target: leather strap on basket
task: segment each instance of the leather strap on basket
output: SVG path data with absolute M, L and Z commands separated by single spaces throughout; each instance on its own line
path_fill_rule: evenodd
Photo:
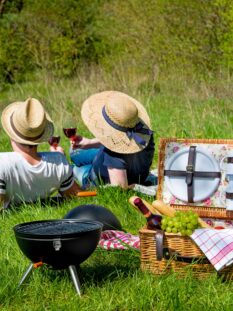
M 168 259 L 172 260 L 172 259 L 177 261 L 187 263 L 210 264 L 209 260 L 204 256 L 183 256 L 181 255 L 177 252 L 176 251 L 169 248 L 165 248 L 163 244 L 164 239 L 165 235 L 163 230 L 157 230 L 155 234 L 156 250 L 156 258 L 159 262 L 163 259 L 170 260 Z
M 196 146 L 191 146 L 189 150 L 188 160 L 188 164 L 186 167 L 186 180 L 188 196 L 188 202 L 193 203 L 193 173 L 195 169 L 196 151 Z
M 226 199 L 231 199 L 232 201 L 233 197 L 233 193 L 226 192 Z
M 194 191 L 193 184 L 194 186 L 194 179 L 195 177 L 208 178 L 220 178 L 221 176 L 221 172 L 209 172 L 195 171 L 196 150 L 196 146 L 190 146 L 189 150 L 188 161 L 186 168 L 186 171 L 174 170 L 164 170 L 164 175 L 166 176 L 181 177 L 185 177 L 185 181 L 187 185 L 187 193 L 188 201 L 189 203 L 193 203 Z
M 233 163 L 233 157 L 227 157 L 227 163 Z
M 163 247 L 164 235 L 164 231 L 162 230 L 157 230 L 155 234 L 156 246 L 156 256 L 158 261 L 161 261 L 163 258 Z

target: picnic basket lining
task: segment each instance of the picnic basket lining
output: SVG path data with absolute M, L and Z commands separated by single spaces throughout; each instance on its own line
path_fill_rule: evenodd
M 158 171 L 158 182 L 157 199 L 162 200 L 163 187 L 164 179 L 164 169 L 165 165 L 164 161 L 165 157 L 166 144 L 170 142 L 189 143 L 193 143 L 220 144 L 224 144 L 233 145 L 233 140 L 228 139 L 224 140 L 220 139 L 186 139 L 166 138 L 160 138 L 159 148 Z M 174 209 L 183 211 L 192 210 L 197 213 L 200 217 L 213 218 L 229 219 L 233 219 L 233 211 L 228 211 L 224 208 L 216 207 L 207 207 L 191 205 L 186 205 L 170 204 Z

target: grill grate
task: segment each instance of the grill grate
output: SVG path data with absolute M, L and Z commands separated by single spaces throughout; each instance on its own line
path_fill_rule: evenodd
M 47 235 L 53 236 L 79 233 L 92 231 L 100 228 L 101 225 L 97 223 L 88 222 L 84 222 L 56 221 L 47 221 L 43 222 L 26 224 L 17 228 L 18 233 L 43 236 L 44 235 L 49 236 Z

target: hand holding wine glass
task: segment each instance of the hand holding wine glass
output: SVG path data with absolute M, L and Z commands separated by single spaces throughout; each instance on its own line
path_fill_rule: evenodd
M 55 151 L 58 152 L 65 154 L 64 149 L 60 146 L 59 145 L 60 140 L 60 136 L 51 136 L 48 141 L 48 142 L 50 146 L 50 151 L 53 152 Z
M 63 128 L 63 131 L 66 136 L 67 137 L 68 137 L 72 145 L 73 150 L 74 149 L 77 148 L 76 145 L 77 144 L 82 140 L 82 136 L 76 135 L 77 131 L 77 128 L 73 127 L 69 127 L 71 128 Z
M 58 146 L 60 141 L 60 136 L 51 136 L 48 141 L 49 145 L 53 147 L 55 150 Z
M 68 137 L 71 141 L 75 140 L 77 129 L 78 128 L 72 127 L 68 128 L 63 128 L 63 131 L 66 137 Z
M 82 136 L 83 137 L 79 136 L 79 139 L 71 142 L 72 146 L 73 149 L 77 149 L 77 148 L 81 149 L 85 149 L 98 148 L 100 147 L 100 141 L 95 138 L 90 139 Z

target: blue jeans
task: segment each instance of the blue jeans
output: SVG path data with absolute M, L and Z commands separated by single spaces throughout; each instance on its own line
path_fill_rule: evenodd
M 70 158 L 73 164 L 73 173 L 75 178 L 82 188 L 82 189 L 86 189 L 88 186 L 92 186 L 96 185 L 96 176 L 93 170 L 92 169 L 92 164 L 95 157 L 99 150 L 98 148 L 86 149 L 78 149 L 72 150 L 74 149 L 70 148 Z

